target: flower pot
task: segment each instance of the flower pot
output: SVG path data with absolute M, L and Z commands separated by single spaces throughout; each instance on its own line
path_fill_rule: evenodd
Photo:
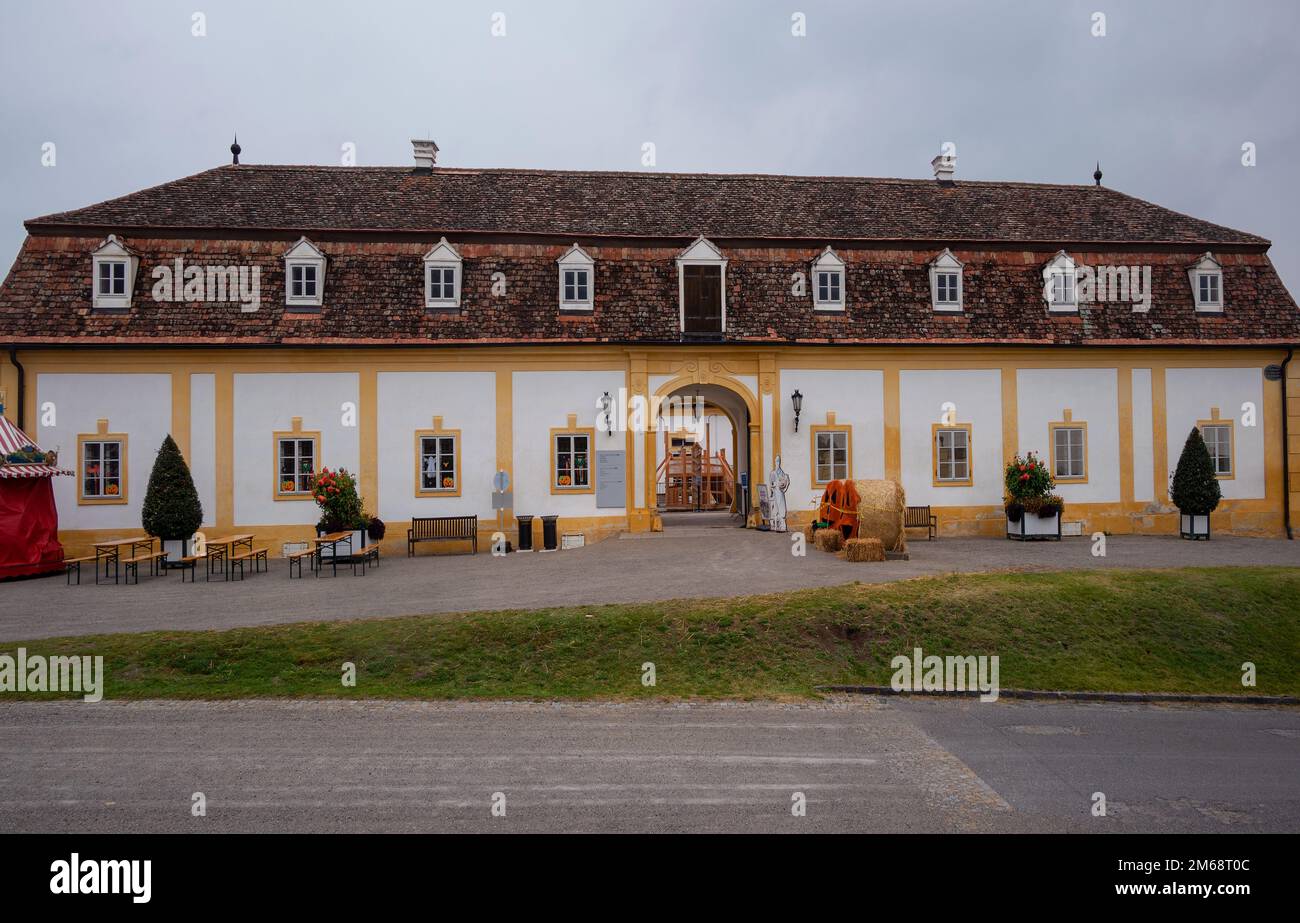
M 1050 516 L 1026 513 L 1015 521 L 1006 516 L 1006 534 L 1009 539 L 1022 541 L 1041 540 L 1061 540 L 1061 518 L 1059 513 L 1055 513 Z
M 176 567 L 179 560 L 192 554 L 194 545 L 193 536 L 183 539 L 161 539 L 161 549 L 168 553 L 164 567 L 169 568 Z
M 1189 540 L 1210 540 L 1210 515 L 1190 514 L 1180 512 L 1180 537 Z

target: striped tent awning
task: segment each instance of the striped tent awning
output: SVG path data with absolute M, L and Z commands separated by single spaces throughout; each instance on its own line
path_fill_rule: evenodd
M 72 476 L 76 473 L 70 470 L 44 464 L 32 464 L 28 463 L 12 464 L 0 463 L 0 478 L 27 478 L 66 475 Z M 11 453 L 20 451 L 26 447 L 35 445 L 34 441 L 4 416 L 0 416 L 0 461 Z

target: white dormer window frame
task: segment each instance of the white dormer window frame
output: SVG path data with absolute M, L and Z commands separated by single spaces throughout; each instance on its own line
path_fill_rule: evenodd
M 820 311 L 843 312 L 846 307 L 846 264 L 828 245 L 811 265 L 811 282 L 814 310 Z
M 423 257 L 425 302 L 426 309 L 435 310 L 459 309 L 461 305 L 463 260 L 457 249 L 444 237 Z
M 1044 287 L 1043 296 L 1050 313 L 1078 313 L 1079 308 L 1078 295 L 1078 271 L 1076 262 L 1065 250 L 1060 250 L 1046 265 L 1043 270 Z
M 113 235 L 109 235 L 92 253 L 92 308 L 99 310 L 128 310 L 131 306 L 133 289 L 139 262 L 138 256 Z
M 929 263 L 930 284 L 933 310 L 939 313 L 961 313 L 964 309 L 964 264 L 953 255 L 950 249 L 946 248 Z
M 1208 250 L 1188 271 L 1196 311 L 1203 313 L 1222 313 L 1225 305 L 1224 297 L 1222 265 Z
M 684 332 L 686 327 L 685 268 L 689 266 L 718 266 L 719 272 L 721 317 L 720 322 L 720 332 L 725 333 L 727 329 L 727 268 L 728 260 L 719 248 L 704 236 L 700 235 L 689 246 L 679 253 L 676 259 L 679 284 L 679 331 Z
M 326 270 L 326 256 L 304 235 L 284 254 L 285 272 L 285 305 L 292 308 L 305 309 L 322 307 Z
M 594 260 L 576 241 L 572 247 L 557 259 L 558 273 L 558 300 L 559 308 L 564 311 L 585 311 L 589 312 L 594 310 Z

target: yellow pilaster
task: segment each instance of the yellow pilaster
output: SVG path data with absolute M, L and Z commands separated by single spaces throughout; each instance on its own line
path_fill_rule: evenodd
M 1001 370 L 1002 412 L 1002 464 L 1004 465 L 1017 455 L 1019 448 L 1018 419 L 1018 391 L 1017 370 L 1015 366 L 1003 366 Z
M 234 418 L 233 373 L 227 369 L 215 371 L 215 400 L 216 509 L 215 528 L 220 532 L 229 531 L 234 526 L 233 491 L 234 451 Z
M 901 482 L 901 416 L 900 375 L 898 366 L 891 365 L 883 370 L 883 382 L 884 466 L 886 478 L 892 480 Z
M 192 465 L 191 448 L 191 376 L 188 368 L 183 367 L 172 373 L 171 416 L 171 434 L 187 463 Z
M 1132 393 L 1133 369 L 1127 366 L 1117 368 L 1117 379 L 1119 466 L 1120 493 L 1121 503 L 1126 507 L 1134 502 L 1133 414 Z
M 377 515 L 379 508 L 378 463 L 378 415 L 377 372 L 373 366 L 365 366 L 358 373 L 358 425 L 360 481 L 360 489 L 368 514 Z
M 1161 365 L 1151 367 L 1153 447 L 1154 493 L 1157 502 L 1164 504 L 1169 503 L 1169 471 L 1167 429 L 1166 382 L 1165 367 Z

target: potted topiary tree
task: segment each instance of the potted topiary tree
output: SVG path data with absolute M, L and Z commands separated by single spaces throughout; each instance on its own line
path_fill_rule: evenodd
M 1218 505 L 1222 495 L 1220 485 L 1214 470 L 1214 465 L 1199 428 L 1193 427 L 1186 441 L 1171 481 L 1170 498 L 1180 511 L 1180 538 L 1196 540 L 1210 538 L 1210 515 Z
M 203 516 L 202 509 L 190 471 L 181 452 L 171 436 L 167 434 L 158 452 L 150 476 L 142 510 L 142 525 L 147 534 L 162 539 L 162 550 L 169 554 L 164 566 L 175 566 L 175 562 L 191 553 L 193 537 L 201 525 Z
M 1048 467 L 1031 451 L 1024 457 L 1017 456 L 1006 466 L 1004 481 L 1006 493 L 1004 504 L 1007 537 L 1016 540 L 1061 539 L 1061 517 L 1064 510 L 1064 501 L 1057 495 L 1051 493 L 1054 483 Z

